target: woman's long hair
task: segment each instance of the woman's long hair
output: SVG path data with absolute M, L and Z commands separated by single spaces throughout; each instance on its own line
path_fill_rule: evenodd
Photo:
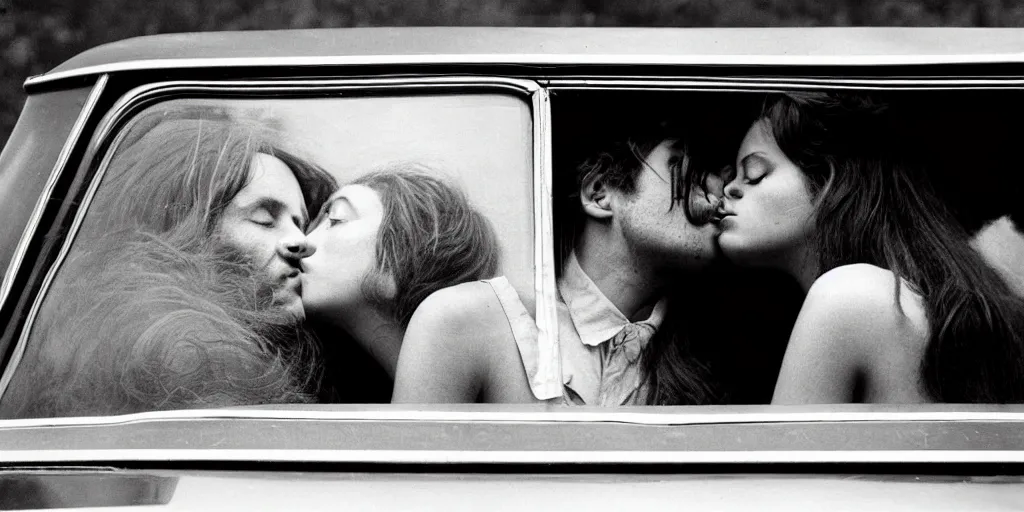
M 487 219 L 471 205 L 465 194 L 457 187 L 421 166 L 413 164 L 395 164 L 362 176 L 351 183 L 367 186 L 380 194 L 384 212 L 376 243 L 376 276 L 369 276 L 363 291 L 399 325 L 404 328 L 421 302 L 432 293 L 446 287 L 496 276 L 500 265 L 500 251 L 494 231 Z M 396 286 L 394 299 L 385 299 L 380 292 L 378 277 L 383 275 L 391 276 Z
M 891 270 L 922 296 L 929 323 L 929 338 L 921 368 L 924 389 L 935 401 L 961 403 L 1014 403 L 1024 401 L 1024 303 L 968 244 L 968 235 L 935 194 L 925 170 L 902 154 L 901 135 L 885 128 L 892 125 L 886 117 L 885 106 L 856 94 L 783 95 L 768 100 L 763 115 L 779 148 L 805 173 L 816 201 L 815 240 L 821 273 L 845 264 L 867 263 Z

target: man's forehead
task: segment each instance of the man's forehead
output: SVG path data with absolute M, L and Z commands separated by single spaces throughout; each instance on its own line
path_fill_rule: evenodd
M 262 205 L 275 205 L 300 214 L 304 217 L 308 216 L 306 209 L 305 200 L 297 178 L 289 167 L 281 160 L 270 155 L 260 153 L 254 156 L 249 183 L 239 191 L 234 201 L 242 207 Z

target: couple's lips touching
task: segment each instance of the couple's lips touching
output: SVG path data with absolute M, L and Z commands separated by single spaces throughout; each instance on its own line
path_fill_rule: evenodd
M 290 267 L 279 273 L 277 281 L 277 293 L 284 297 L 293 295 L 297 297 L 301 297 L 302 283 L 302 270 L 296 267 Z
M 722 200 L 716 205 L 712 222 L 717 225 L 719 225 L 725 220 L 729 217 L 734 217 L 736 214 L 732 209 L 728 207 L 725 200 Z

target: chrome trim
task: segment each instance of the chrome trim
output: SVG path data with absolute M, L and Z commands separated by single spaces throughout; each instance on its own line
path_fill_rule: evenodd
M 29 245 L 34 237 L 44 210 L 50 199 L 57 181 L 64 171 L 74 147 L 78 142 L 85 125 L 103 92 L 108 81 L 108 75 L 101 75 L 93 86 L 61 150 L 34 208 L 0 284 L 0 311 L 5 307 L 13 285 L 13 280 L 23 261 Z M 23 355 L 24 346 L 19 341 L 14 348 L 14 352 L 0 379 L 0 397 L 13 375 L 14 370 Z
M 207 81 L 179 81 L 150 84 L 133 89 L 120 98 L 102 119 L 86 151 L 86 158 L 93 158 L 116 125 L 131 113 L 134 108 L 140 108 L 146 101 L 176 93 L 217 93 L 230 92 L 292 93 L 298 96 L 309 96 L 319 93 L 353 89 L 361 91 L 384 89 L 391 91 L 424 90 L 443 90 L 455 88 L 481 88 L 506 90 L 529 97 L 534 103 L 534 179 L 551 183 L 550 154 L 546 158 L 547 168 L 537 170 L 537 164 L 545 162 L 537 154 L 537 139 L 547 133 L 544 129 L 538 131 L 536 94 L 543 91 L 537 83 L 532 81 L 490 77 L 430 77 L 426 78 L 304 80 L 211 82 Z M 23 356 L 36 317 L 58 271 L 68 254 L 110 161 L 127 129 L 119 131 L 109 147 L 81 203 L 55 262 L 48 271 L 30 310 L 11 359 L 0 380 L 0 398 L 1 400 Z M 555 293 L 553 289 L 537 297 L 537 310 L 555 309 L 554 301 L 545 301 L 544 297 Z M 550 207 L 550 185 L 547 198 L 536 198 L 537 191 L 535 186 L 534 207 L 539 200 L 546 213 Z M 544 257 L 538 253 L 535 257 L 535 275 L 543 274 Z M 545 326 L 548 333 L 557 333 L 557 324 Z M 550 227 L 550 212 L 543 215 Z M 535 246 L 543 245 L 535 240 L 539 232 L 534 233 Z M 547 119 L 546 103 L 541 111 Z M 539 287 L 543 283 L 538 276 L 536 282 Z M 543 143 L 540 148 L 548 148 L 548 143 Z M 554 312 L 546 316 L 554 318 Z
M 181 462 L 336 463 L 432 464 L 717 464 L 883 463 L 1024 463 L 1024 451 L 1020 450 L 873 450 L 801 451 L 791 450 L 769 451 L 609 451 L 529 451 L 467 450 L 356 450 L 246 449 L 97 449 L 93 450 L 9 450 L 0 454 L 0 463 L 41 464 L 112 462 L 116 461 L 147 462 Z
M 581 78 L 554 78 L 541 81 L 550 89 L 603 87 L 656 89 L 660 87 L 669 87 L 675 90 L 688 87 L 697 88 L 705 87 L 730 88 L 737 90 L 764 90 L 767 83 L 775 88 L 794 89 L 805 89 L 822 88 L 827 89 L 900 90 L 967 89 L 1016 88 L 1024 86 L 1024 77 L 972 78 L 856 78 L 773 77 L 746 76 L 742 77 L 716 77 L 704 76 L 675 78 L 671 77 L 604 77 L 596 76 Z
M 72 151 L 80 136 L 86 122 L 104 89 L 108 80 L 108 75 L 101 75 L 93 86 L 62 148 L 40 195 L 17 245 L 14 253 L 0 284 L 0 310 L 2 310 L 13 285 L 13 276 L 17 271 L 37 228 L 44 209 L 49 200 L 58 177 L 62 174 Z
M 550 98 L 547 90 L 538 87 L 532 96 L 534 116 L 534 166 L 535 170 L 534 194 L 538 202 L 535 206 L 535 233 L 539 233 L 539 242 L 535 246 L 535 289 L 537 305 L 535 315 L 538 328 L 538 350 L 540 355 L 538 370 L 539 375 L 561 375 L 561 361 L 558 334 L 558 325 L 556 305 L 556 295 L 553 222 L 553 180 L 550 113 Z M 556 383 L 557 389 L 545 390 L 545 395 L 559 398 L 562 394 L 562 383 L 560 378 Z M 547 367 L 554 364 L 553 369 Z
M 515 423 L 532 422 L 563 423 L 611 423 L 660 426 L 803 423 L 970 422 L 1024 422 L 1024 412 L 988 411 L 856 411 L 845 410 L 828 412 L 813 409 L 832 409 L 844 406 L 737 406 L 633 407 L 614 409 L 512 405 L 464 406 L 455 408 L 411 409 L 401 406 L 384 405 L 377 409 L 363 409 L 370 406 L 342 406 L 350 410 L 319 410 L 273 409 L 252 407 L 155 411 L 112 416 L 94 416 L 0 420 L 0 431 L 31 428 L 120 426 L 141 423 L 197 420 L 279 420 L 441 422 Z M 734 409 L 757 409 L 757 412 L 735 412 Z M 482 407 L 490 410 L 470 410 Z M 339 406 L 321 405 L 325 408 Z M 727 410 L 722 412 L 707 409 Z
M 505 88 L 515 93 L 530 96 L 539 86 L 534 81 L 488 77 L 464 77 L 446 76 L 442 77 L 414 77 L 367 79 L 337 79 L 303 80 L 288 79 L 271 81 L 249 80 L 217 81 L 175 81 L 154 83 L 136 87 L 117 100 L 100 123 L 97 130 L 100 140 L 105 140 L 115 124 L 124 118 L 131 109 L 138 107 L 140 102 L 161 97 L 171 93 L 221 93 L 237 89 L 255 90 L 261 93 L 287 93 L 302 96 L 347 89 L 370 90 L 391 90 L 397 88 L 421 90 L 467 87 Z M 99 144 L 93 144 L 93 150 Z
M 143 101 L 175 92 L 219 92 L 240 88 L 269 92 L 307 94 L 343 89 L 439 89 L 461 87 L 504 87 L 530 96 L 534 112 L 535 228 L 551 230 L 550 206 L 551 178 L 550 115 L 548 89 L 607 88 L 611 89 L 668 90 L 762 91 L 795 88 L 826 88 L 878 84 L 880 89 L 889 89 L 885 84 L 933 84 L 938 88 L 953 88 L 965 81 L 940 79 L 906 80 L 847 80 L 784 78 L 691 78 L 676 80 L 634 80 L 604 79 L 570 80 L 554 79 L 541 81 L 547 88 L 529 80 L 469 76 L 465 77 L 420 77 L 398 78 L 253 81 L 177 81 L 141 86 L 124 95 L 102 120 L 89 144 L 87 155 L 94 155 L 115 124 Z M 381 421 L 493 421 L 618 422 L 660 425 L 728 423 L 881 421 L 1024 421 L 1024 412 L 929 411 L 925 412 L 783 412 L 693 413 L 689 411 L 661 412 L 652 412 L 527 411 L 481 412 L 435 410 L 307 411 L 248 409 L 161 411 L 121 416 L 18 420 L 0 420 L 0 429 L 52 426 L 117 424 L 136 421 L 220 418 L 325 419 Z M 56 262 L 49 272 L 16 348 L 22 351 L 39 306 L 75 237 L 111 155 L 121 139 L 115 139 L 100 165 Z M 971 80 L 966 81 L 980 89 L 1024 86 L 1024 78 Z M 545 304 L 553 304 L 554 282 L 542 280 L 539 271 L 536 280 L 538 310 Z M 535 255 L 535 264 L 553 270 L 553 250 L 547 255 Z M 0 397 L 6 389 L 16 365 L 10 364 L 0 382 Z M 542 230 L 542 244 L 550 238 Z
M 995 64 L 1018 63 L 1024 61 L 1024 54 L 932 55 L 866 55 L 834 56 L 784 55 L 677 55 L 553 54 L 512 54 L 506 55 L 484 54 L 432 54 L 428 55 L 382 55 L 206 58 L 146 59 L 96 65 L 30 77 L 25 83 L 26 88 L 95 74 L 145 70 L 192 69 L 246 67 L 275 67 L 425 65 L 505 65 L 538 66 L 575 65 L 732 66 L 764 67 L 769 66 L 835 66 L 844 67 L 979 64 Z

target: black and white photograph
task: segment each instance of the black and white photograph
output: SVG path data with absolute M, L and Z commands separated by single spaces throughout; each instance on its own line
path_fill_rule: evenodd
M 179 0 L 0 0 L 0 506 L 0 510 L 823 510 L 1024 510 L 1024 0 L 632 0 Z

